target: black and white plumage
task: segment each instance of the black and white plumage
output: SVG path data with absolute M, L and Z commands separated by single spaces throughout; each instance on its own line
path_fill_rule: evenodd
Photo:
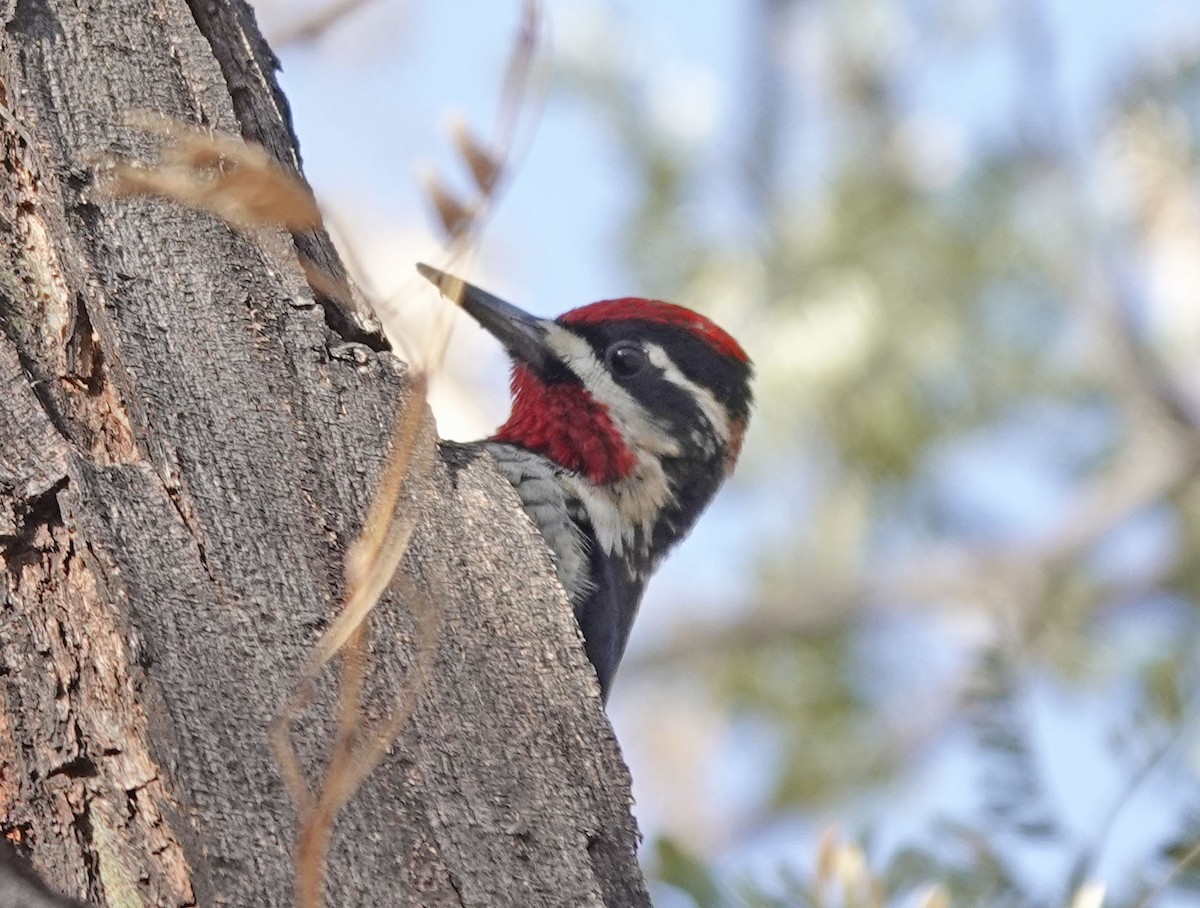
M 607 300 L 574 309 L 554 320 L 536 318 L 480 289 L 428 266 L 417 268 L 504 345 L 513 360 L 511 416 L 483 446 L 515 488 L 526 511 L 553 552 L 559 579 L 571 602 L 605 698 L 625 649 L 647 580 L 671 548 L 690 530 L 737 460 L 750 411 L 752 366 L 741 346 L 710 320 L 679 305 L 637 298 Z

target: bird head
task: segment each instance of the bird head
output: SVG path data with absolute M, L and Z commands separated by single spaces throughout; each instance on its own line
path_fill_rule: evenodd
M 475 286 L 424 264 L 417 269 L 503 344 L 512 359 L 512 412 L 492 439 L 537 452 L 594 489 L 620 495 L 621 519 L 641 523 L 651 535 L 660 510 L 673 507 L 671 541 L 686 531 L 738 459 L 751 405 L 752 364 L 738 342 L 708 318 L 676 304 L 640 298 L 609 299 L 573 309 L 554 319 L 538 318 Z

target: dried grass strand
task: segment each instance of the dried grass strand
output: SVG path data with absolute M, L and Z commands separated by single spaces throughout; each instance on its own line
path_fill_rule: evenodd
M 128 114 L 125 122 L 145 132 L 163 137 L 166 141 L 156 160 L 144 163 L 115 157 L 109 160 L 98 184 L 99 192 L 109 197 L 156 196 L 211 213 L 239 229 L 279 227 L 295 232 L 310 231 L 321 225 L 321 214 L 311 190 L 299 178 L 284 169 L 263 146 L 221 133 L 202 130 L 177 120 L 140 112 Z
M 297 846 L 296 896 L 301 908 L 319 908 L 323 903 L 323 882 L 335 816 L 388 751 L 408 722 L 429 682 L 436 656 L 442 610 L 433 598 L 408 588 L 405 597 L 416 621 L 418 642 L 409 673 L 396 696 L 393 711 L 369 732 L 362 724 L 361 686 L 366 672 L 365 642 L 370 614 L 394 576 L 410 541 L 416 522 L 398 518 L 397 511 L 404 486 L 422 453 L 417 444 L 430 373 L 440 365 L 450 334 L 449 310 L 444 309 L 426 343 L 424 357 L 412 356 L 411 390 L 398 420 L 384 474 L 374 496 L 361 537 L 347 557 L 347 594 L 343 610 L 315 647 L 304 675 L 279 718 L 288 727 L 298 714 L 296 706 L 310 697 L 322 668 L 340 654 L 338 731 L 319 792 L 302 813 Z M 493 177 L 475 176 L 481 197 L 470 206 L 437 189 L 442 184 L 431 182 L 434 207 L 452 241 L 448 258 L 464 260 L 497 196 L 503 165 L 496 163 Z M 542 14 L 537 0 L 525 0 L 522 26 L 502 97 L 499 161 L 506 160 L 525 88 L 524 74 L 515 83 L 513 73 L 527 74 L 530 60 L 520 60 L 534 53 Z M 395 298 L 372 302 L 388 336 L 397 341 Z M 279 765 L 299 769 L 289 734 L 273 736 L 291 752 Z M 473 173 L 484 166 L 482 160 L 471 161 L 471 153 L 460 149 Z M 307 792 L 307 783 L 293 781 L 289 788 Z

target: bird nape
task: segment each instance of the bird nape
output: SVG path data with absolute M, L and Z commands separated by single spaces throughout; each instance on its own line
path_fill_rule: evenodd
M 555 319 L 537 318 L 485 291 L 430 266 L 419 263 L 418 270 L 504 345 L 513 362 L 511 415 L 492 437 L 480 442 L 512 485 L 554 556 L 558 577 L 568 595 L 606 701 L 647 581 L 670 549 L 688 532 L 737 461 L 751 406 L 752 365 L 739 343 L 709 319 L 680 305 L 639 298 L 611 299 L 576 308 Z

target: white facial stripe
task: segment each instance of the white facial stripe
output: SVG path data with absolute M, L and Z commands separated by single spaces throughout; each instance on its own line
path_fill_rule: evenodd
M 656 520 L 674 497 L 660 459 L 680 455 L 680 444 L 626 391 L 617 384 L 587 341 L 555 324 L 547 325 L 546 342 L 565 366 L 589 389 L 597 401 L 605 405 L 616 429 L 628 443 L 637 460 L 632 476 L 599 487 L 581 477 L 567 475 L 562 477 L 584 504 L 589 514 L 598 543 L 608 553 L 621 554 L 638 543 L 647 548 Z
M 640 450 L 661 456 L 679 456 L 680 444 L 627 392 L 619 386 L 596 356 L 590 344 L 583 338 L 551 322 L 547 327 L 546 342 L 562 363 L 576 375 L 597 401 L 607 406 L 611 418 L 618 431 L 636 453 Z
M 728 413 L 709 390 L 696 384 L 686 377 L 673 362 L 663 348 L 654 344 L 647 344 L 645 348 L 650 362 L 662 371 L 664 378 L 687 391 L 695 400 L 712 427 L 723 443 L 728 443 L 731 434 Z

